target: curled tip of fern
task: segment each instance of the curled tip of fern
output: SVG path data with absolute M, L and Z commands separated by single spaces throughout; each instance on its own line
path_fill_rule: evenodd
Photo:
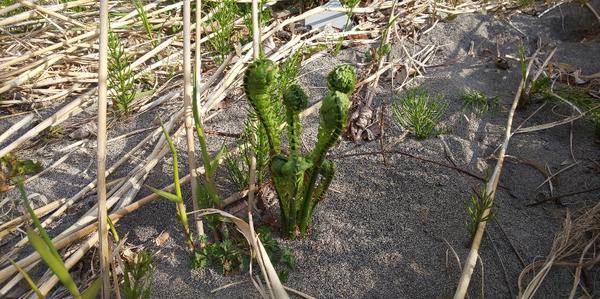
M 355 70 L 351 65 L 346 64 L 338 66 L 332 71 L 328 74 L 327 79 L 329 89 L 333 91 L 338 91 L 346 94 L 350 94 L 354 91 L 356 84 L 357 78 Z
M 290 110 L 294 112 L 298 112 L 304 110 L 308 105 L 308 97 L 302 88 L 297 84 L 292 84 L 285 93 L 283 99 L 284 103 L 288 110 Z
M 249 65 L 245 73 L 244 80 L 244 88 L 246 93 L 250 98 L 254 98 L 256 96 L 268 96 L 271 89 L 277 81 L 278 77 L 278 67 L 273 61 L 266 59 L 258 59 Z
M 320 110 L 321 123 L 324 129 L 328 130 L 332 130 L 336 129 L 341 130 L 345 125 L 347 121 L 347 115 L 350 104 L 350 101 L 347 94 L 337 91 L 333 91 L 323 98 L 322 102 L 322 106 Z

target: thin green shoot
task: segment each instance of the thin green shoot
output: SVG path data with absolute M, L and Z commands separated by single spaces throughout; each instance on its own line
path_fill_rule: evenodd
M 395 17 L 389 20 L 383 33 L 381 39 L 380 43 L 376 51 L 372 53 L 371 62 L 375 63 L 379 62 L 382 58 L 388 55 L 391 51 L 391 45 L 385 41 L 389 40 L 388 39 L 390 29 L 396 20 L 399 16 L 397 14 Z
M 340 0 L 341 4 L 345 7 L 346 11 L 347 19 L 345 24 L 342 30 L 345 31 L 349 25 L 354 13 L 354 9 L 359 5 L 361 0 Z M 333 53 L 334 56 L 337 56 L 341 50 L 344 38 L 340 37 L 337 42 L 336 47 Z
M 107 222 L 111 231 L 111 233 L 116 244 L 120 242 L 120 238 L 115 226 L 110 217 L 108 217 L 107 220 Z
M 183 227 L 184 233 L 188 247 L 191 249 L 193 248 L 193 240 L 189 226 L 189 223 L 185 205 L 182 194 L 182 190 L 179 175 L 177 152 L 174 144 L 168 132 L 161 121 L 162 130 L 171 152 L 173 163 L 173 178 L 175 189 L 175 194 L 151 187 L 147 186 L 152 192 L 168 200 L 173 201 L 176 205 L 176 212 L 178 219 Z
M 19 266 L 11 259 L 9 259 L 9 261 L 17 270 L 23 277 L 37 297 L 37 298 L 42 299 L 46 297 L 40 292 L 39 287 L 38 287 L 32 279 L 27 273 L 26 271 Z
M 155 47 L 157 46 L 159 41 L 154 39 L 154 34 L 153 27 L 149 20 L 146 10 L 144 8 L 144 3 L 140 0 L 132 0 L 133 3 L 144 28 L 148 37 L 151 42 L 152 46 Z
M 471 197 L 469 201 L 466 206 L 469 219 L 465 220 L 465 225 L 472 237 L 474 236 L 478 226 L 480 223 L 489 221 L 495 217 L 494 204 L 494 200 L 491 192 L 488 192 L 484 185 L 479 192 L 475 192 Z M 484 211 L 489 210 L 487 214 Z

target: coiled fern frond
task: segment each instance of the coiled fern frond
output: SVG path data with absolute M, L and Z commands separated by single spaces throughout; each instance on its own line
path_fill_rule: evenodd
M 271 149 L 274 153 L 280 153 L 280 139 L 277 133 L 276 115 L 272 107 L 270 98 L 272 93 L 277 87 L 278 71 L 278 67 L 273 61 L 266 59 L 257 59 L 247 69 L 243 81 L 244 89 L 251 106 L 255 111 L 260 121 L 264 126 L 266 131 Z
M 355 90 L 357 78 L 355 70 L 351 65 L 346 64 L 335 67 L 333 71 L 328 74 L 327 79 L 328 86 L 331 91 L 338 91 L 346 94 L 350 94 Z
M 290 154 L 293 156 L 298 156 L 299 154 L 301 130 L 301 124 L 299 114 L 302 111 L 308 106 L 308 97 L 300 86 L 293 83 L 285 93 L 283 97 L 283 101 L 286 108 L 286 119 L 288 126 L 288 139 L 290 150 Z
M 350 101 L 346 94 L 338 91 L 335 91 L 328 94 L 322 101 L 322 105 L 320 111 L 320 123 L 317 142 L 312 154 L 313 160 L 318 161 L 317 164 L 323 160 L 324 156 L 331 146 L 333 146 L 340 136 L 342 131 L 344 130 L 347 122 L 347 117 Z
M 317 203 L 322 200 L 333 179 L 335 171 L 335 163 L 325 159 L 328 150 L 337 143 L 347 124 L 350 102 L 349 95 L 354 91 L 356 84 L 356 72 L 352 66 L 344 65 L 337 67 L 326 77 L 330 91 L 322 100 L 318 133 L 315 148 L 310 154 L 303 156 L 300 149 L 301 125 L 299 114 L 308 107 L 308 97 L 300 86 L 280 79 L 277 66 L 272 61 L 265 59 L 258 59 L 249 66 L 244 77 L 244 88 L 249 102 L 267 133 L 270 149 L 270 169 L 272 182 L 279 199 L 282 227 L 290 237 L 304 236 Z M 285 117 L 288 131 L 289 155 L 282 154 L 278 127 L 279 107 L 272 102 L 277 101 L 285 106 Z M 275 91 L 278 96 L 273 96 Z

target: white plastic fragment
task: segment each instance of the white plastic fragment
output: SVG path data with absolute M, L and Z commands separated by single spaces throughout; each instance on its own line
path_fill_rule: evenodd
M 346 24 L 348 17 L 345 12 L 339 12 L 326 11 L 313 15 L 312 15 L 305 19 L 305 25 L 313 28 L 319 28 L 328 25 L 330 25 L 338 29 L 342 30 Z M 344 8 L 338 0 L 332 0 L 327 3 L 323 5 L 324 7 L 339 8 Z

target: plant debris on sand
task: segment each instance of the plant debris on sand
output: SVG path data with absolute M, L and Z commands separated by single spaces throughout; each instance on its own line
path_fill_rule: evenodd
M 113 243 L 124 264 L 113 268 L 128 271 L 126 284 L 120 271 L 121 295 L 157 298 L 260 297 L 254 286 L 268 282 L 255 274 L 263 271 L 255 261 L 249 279 L 250 257 L 268 256 L 276 272 L 270 276 L 288 287 L 318 298 L 436 298 L 453 296 L 470 247 L 475 223 L 488 222 L 468 291 L 469 297 L 514 297 L 599 296 L 598 279 L 600 156 L 597 133 L 600 57 L 598 1 L 558 3 L 553 7 L 540 2 L 454 3 L 424 1 L 395 3 L 395 19 L 390 12 L 394 1 L 362 1 L 351 11 L 352 19 L 345 31 L 302 26 L 303 14 L 320 13 L 319 1 L 261 1 L 267 8 L 262 14 L 263 57 L 279 67 L 282 87 L 261 95 L 269 100 L 289 95 L 283 104 L 262 103 L 277 112 L 277 119 L 267 126 L 246 100 L 243 86 L 245 69 L 252 63 L 247 4 L 227 2 L 237 10 L 229 15 L 210 15 L 222 4 L 209 2 L 203 12 L 201 44 L 202 74 L 195 86 L 195 124 L 201 124 L 204 144 L 194 143 L 199 169 L 189 170 L 183 106 L 182 49 L 182 2 L 115 1 L 110 14 L 115 50 L 115 100 L 110 110 L 107 160 L 109 224 L 123 238 Z M 23 176 L 29 201 L 79 290 L 84 290 L 97 276 L 95 139 L 97 63 L 97 2 L 83 1 L 28 1 L 55 12 L 49 13 L 14 2 L 0 5 L 0 188 L 8 191 L 0 195 L 0 297 L 15 298 L 30 290 L 26 283 L 17 284 L 15 262 L 52 298 L 68 294 L 42 262 L 30 267 L 32 249 L 22 231 L 30 225 L 11 177 Z M 321 154 L 325 165 L 335 165 L 335 177 L 319 172 L 330 191 L 309 214 L 310 226 L 280 221 L 279 197 L 270 178 L 270 137 L 277 133 L 281 161 L 303 158 L 316 149 L 324 133 L 319 128 L 321 118 L 335 118 L 335 113 L 317 113 L 345 102 L 348 121 L 328 133 L 348 126 L 353 140 L 330 138 Z M 510 143 L 493 204 L 494 217 L 485 217 L 480 210 L 493 206 L 480 188 L 489 179 L 503 141 L 507 115 L 522 77 L 521 60 L 532 65 L 524 104 L 515 112 Z M 332 99 L 329 74 L 342 64 L 357 70 L 355 93 L 344 91 Z M 193 211 L 189 172 L 196 171 L 198 182 L 218 190 L 219 199 L 203 198 L 203 212 Z M 187 212 L 192 223 L 199 214 L 207 229 L 200 238 L 194 225 L 181 226 Z M 174 202 L 158 199 L 144 185 L 175 194 Z M 257 188 L 249 190 L 252 156 L 256 155 Z M 286 193 L 295 193 L 304 182 L 287 179 Z M 169 145 L 159 122 L 162 118 L 177 156 L 169 155 Z M 216 34 L 219 20 L 231 26 L 232 34 Z M 181 190 L 173 189 L 173 172 L 179 170 Z M 247 206 L 248 193 L 256 194 L 256 205 Z M 438 95 L 445 102 L 429 110 Z M 401 106 L 411 98 L 422 104 Z M 252 211 L 254 226 L 249 226 L 248 210 Z M 304 164 L 290 164 L 296 173 Z M 190 269 L 193 263 L 209 266 Z M 218 164 L 228 159 L 229 168 Z M 389 43 L 381 40 L 387 31 Z

